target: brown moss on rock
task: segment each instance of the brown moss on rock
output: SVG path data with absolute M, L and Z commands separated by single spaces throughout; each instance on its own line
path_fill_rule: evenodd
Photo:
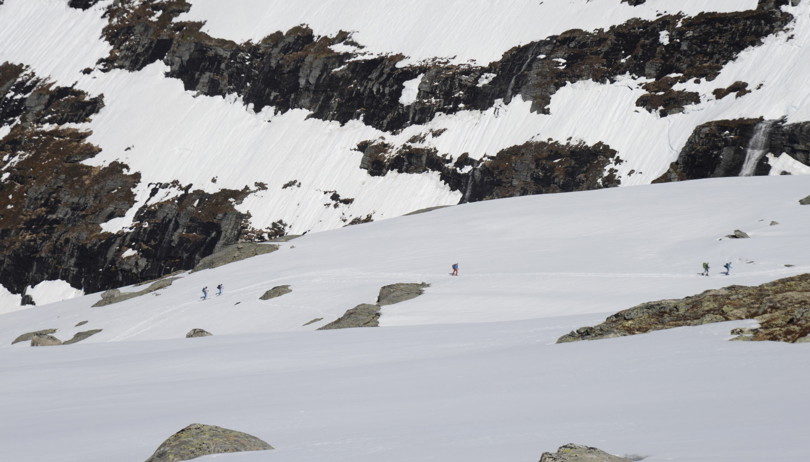
M 747 336 L 752 340 L 768 340 L 792 343 L 808 337 L 810 333 L 810 274 L 804 274 L 752 287 L 730 286 L 681 299 L 663 300 L 645 303 L 609 316 L 605 322 L 596 326 L 580 328 L 560 338 L 557 343 L 562 343 L 580 340 L 590 340 L 640 334 L 656 330 L 734 320 L 753 319 L 761 323 L 759 328 L 748 331 Z
M 195 423 L 188 426 L 173 435 L 161 444 L 152 456 L 148 458 L 145 462 L 175 462 L 189 460 L 206 455 L 252 451 L 270 450 L 274 448 L 264 441 L 252 435 L 216 426 Z

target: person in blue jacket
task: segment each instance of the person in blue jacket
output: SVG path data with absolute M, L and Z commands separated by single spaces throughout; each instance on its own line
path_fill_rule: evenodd
M 452 271 L 451 275 L 454 276 L 458 276 L 459 265 L 458 263 L 454 263 L 452 266 Z

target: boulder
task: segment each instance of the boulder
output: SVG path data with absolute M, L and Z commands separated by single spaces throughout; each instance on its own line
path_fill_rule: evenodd
M 203 456 L 213 454 L 268 450 L 273 449 L 271 445 L 256 437 L 245 433 L 220 427 L 195 423 L 190 425 L 171 436 L 161 444 L 152 456 L 148 458 L 145 462 L 172 462 L 189 460 Z
M 62 345 L 63 342 L 57 338 L 51 335 L 45 334 L 35 334 L 31 339 L 31 347 L 42 346 L 51 346 Z
M 348 328 L 361 327 L 376 327 L 379 325 L 380 309 L 380 305 L 372 304 L 360 304 L 354 308 L 347 310 L 343 316 L 335 321 L 319 328 L 316 330 L 324 330 Z
M 110 303 L 115 303 L 111 301 L 121 296 L 121 292 L 118 288 L 115 288 L 104 291 L 101 295 L 101 299 Z
M 539 462 L 629 462 L 641 460 L 637 457 L 628 458 L 615 456 L 607 453 L 597 448 L 569 443 L 559 448 L 556 453 L 549 453 L 547 452 L 542 454 Z
M 267 300 L 279 297 L 292 292 L 290 285 L 281 285 L 268 290 L 260 297 L 260 300 Z
M 186 338 L 191 338 L 202 337 L 211 336 L 213 335 L 209 332 L 203 329 L 197 328 L 195 328 L 191 330 L 186 334 Z
M 750 238 L 750 236 L 746 233 L 740 230 L 735 230 L 733 234 L 729 235 L 725 236 L 733 239 L 741 239 Z
M 803 205 L 810 205 L 810 196 L 807 196 L 799 201 L 800 204 Z
M 381 287 L 377 300 L 377 304 L 381 306 L 393 304 L 408 300 L 415 298 L 424 293 L 424 289 L 431 285 L 427 283 L 398 283 Z
M 45 329 L 23 334 L 17 337 L 12 343 L 12 345 L 21 342 L 30 341 L 34 336 L 39 335 L 47 335 L 55 333 L 58 329 Z

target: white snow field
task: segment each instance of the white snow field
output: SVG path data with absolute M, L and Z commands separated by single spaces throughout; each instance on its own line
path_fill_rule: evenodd
M 75 461 L 144 461 L 169 436 L 195 421 L 248 432 L 275 446 L 274 451 L 206 456 L 199 461 L 532 461 L 568 442 L 593 445 L 616 455 L 644 455 L 647 461 L 801 462 L 810 452 L 810 388 L 810 344 L 729 342 L 731 328 L 755 324 L 745 321 L 675 329 L 625 338 L 556 345 L 557 338 L 580 326 L 597 324 L 607 315 L 644 301 L 685 296 L 732 284 L 752 285 L 810 271 L 807 248 L 810 214 L 798 201 L 810 194 L 810 176 L 728 178 L 488 201 L 303 236 L 286 243 L 276 252 L 215 269 L 183 274 L 167 289 L 104 307 L 91 308 L 99 293 L 0 315 L 0 460 Z M 374 303 L 380 286 L 398 282 L 430 282 L 422 296 L 382 308 L 381 327 L 314 331 L 360 303 Z M 80 330 L 104 330 L 75 345 L 32 348 L 25 342 L 10 345 L 17 335 L 49 327 L 64 341 Z M 265 290 L 288 283 L 294 292 L 268 301 L 258 300 Z M 203 338 L 183 338 L 191 328 L 204 328 L 215 335 Z M 703 260 L 712 263 L 711 277 L 697 276 Z M 726 239 L 736 228 L 749 233 L 750 239 Z M 462 266 L 458 278 L 447 275 L 454 261 Z M 724 262 L 733 262 L 730 276 L 718 274 Z M 209 300 L 198 300 L 202 286 L 209 287 Z M 221 296 L 214 295 L 219 282 L 226 288 Z

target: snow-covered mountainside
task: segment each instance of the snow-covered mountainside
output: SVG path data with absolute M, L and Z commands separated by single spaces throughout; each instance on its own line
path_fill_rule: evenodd
M 538 461 L 540 454 L 570 442 L 595 446 L 614 454 L 645 456 L 645 461 L 801 461 L 810 451 L 808 343 L 730 342 L 732 329 L 756 327 L 753 319 L 680 328 L 614 339 L 557 344 L 558 337 L 640 303 L 735 285 L 753 285 L 810 272 L 810 255 L 805 251 L 810 218 L 809 176 L 714 179 L 485 201 L 304 236 L 279 245 L 278 251 L 216 268 L 174 275 L 170 286 L 100 307 L 101 293 L 0 314 L 0 460 L 75 461 L 145 461 L 168 436 L 195 422 L 248 432 L 272 444 L 274 451 L 207 456 L 194 460 L 241 461 Z M 427 283 L 422 295 L 378 308 L 377 328 L 321 330 L 355 306 L 374 304 L 382 286 L 397 283 Z M 36 331 L 64 341 L 79 339 L 77 344 L 32 348 L 25 334 Z M 204 338 L 184 338 L 195 328 L 214 334 Z M 143 291 L 148 285 L 121 288 L 122 295 Z M 261 299 L 268 290 L 285 286 L 276 298 Z M 448 276 L 453 262 L 460 263 L 459 277 Z M 703 261 L 710 263 L 709 277 L 699 275 Z M 720 274 L 725 262 L 732 262 L 730 274 Z M 737 229 L 749 238 L 731 238 Z M 208 300 L 198 299 L 207 285 Z
M 393 217 L 424 208 L 514 196 L 587 190 L 722 176 L 806 174 L 810 163 L 810 87 L 810 3 L 797 0 L 599 0 L 567 0 L 482 2 L 407 0 L 392 5 L 387 2 L 156 0 L 3 0 L 0 7 L 0 246 L 3 250 L 0 283 L 22 303 L 42 303 L 43 283 L 88 293 L 145 280 L 193 267 L 200 259 L 229 244 L 325 230 Z

